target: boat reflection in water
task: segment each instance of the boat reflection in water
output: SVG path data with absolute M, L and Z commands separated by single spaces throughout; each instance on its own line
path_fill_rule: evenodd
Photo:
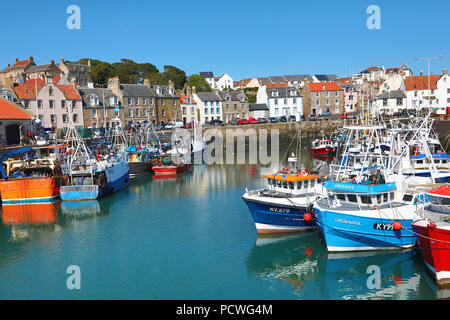
M 249 274 L 271 281 L 275 279 L 279 280 L 283 283 L 292 287 L 295 295 L 305 299 L 307 295 L 303 291 L 305 288 L 305 284 L 315 278 L 319 273 L 319 265 L 326 255 L 326 249 L 324 245 L 319 232 L 308 232 L 304 233 L 277 235 L 259 235 L 254 246 L 249 255 L 246 261 Z
M 366 252 L 344 253 L 327 253 L 326 247 L 319 232 L 312 232 L 307 234 L 273 237 L 263 237 L 259 236 L 246 262 L 249 274 L 257 276 L 268 281 L 278 280 L 291 286 L 294 294 L 298 299 L 329 299 L 333 300 L 350 299 L 411 299 L 416 296 L 423 274 L 423 267 L 420 263 L 415 250 L 404 250 L 396 252 Z M 378 274 L 379 284 L 374 280 Z
M 38 225 L 51 224 L 57 221 L 57 210 L 55 204 L 51 202 L 49 203 L 40 203 L 18 204 L 3 204 L 2 209 L 2 220 L 3 224 L 8 225 Z
M 7 242 L 18 242 L 28 240 L 33 237 L 34 234 L 39 234 L 43 232 L 53 232 L 60 227 L 57 224 L 57 209 L 58 203 L 52 202 L 45 203 L 8 204 L 3 204 L 2 209 L 2 218 L 3 226 L 0 226 L 6 233 L 6 238 Z
M 63 201 L 61 204 L 61 209 L 62 215 L 66 218 L 83 219 L 93 217 L 99 215 L 101 212 L 100 203 L 96 200 L 86 200 L 82 201 Z
M 406 249 L 396 252 L 384 251 L 362 252 L 329 253 L 324 265 L 324 285 L 322 286 L 323 294 L 329 299 L 351 299 L 356 300 L 383 299 L 392 299 L 403 300 L 413 298 L 418 290 L 423 273 L 423 269 L 417 258 L 417 252 L 412 249 Z

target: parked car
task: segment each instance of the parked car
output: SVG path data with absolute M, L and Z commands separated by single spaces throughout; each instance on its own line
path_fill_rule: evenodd
M 289 121 L 292 122 L 296 122 L 297 120 L 296 121 L 296 116 L 295 115 L 291 115 L 289 118 Z
M 253 118 L 254 117 L 250 117 L 248 120 L 248 123 L 251 124 L 257 124 L 258 123 L 257 119 Z
M 331 114 L 331 112 L 330 111 L 326 111 L 324 112 L 319 116 L 325 117 L 323 116 L 330 116 Z
M 184 126 L 185 129 L 189 129 L 193 128 L 193 124 L 191 123 L 186 123 Z
M 316 121 L 317 120 L 317 116 L 315 114 L 311 114 L 308 116 L 308 120 L 311 121 Z
M 272 123 L 277 123 L 280 121 L 275 117 L 269 117 L 269 122 Z
M 303 115 L 300 116 L 301 120 L 302 121 L 306 121 L 306 117 Z
M 157 131 L 162 130 L 164 127 L 161 125 L 157 125 L 157 124 L 153 126 L 154 130 Z
M 249 121 L 246 119 L 240 119 L 239 122 L 240 126 L 241 125 L 249 124 Z
M 228 122 L 232 125 L 238 125 L 239 124 L 239 120 L 237 119 L 233 119 Z
M 258 123 L 267 123 L 267 119 L 265 118 L 259 118 L 257 119 Z
M 286 116 L 283 116 L 279 117 L 280 122 L 287 122 L 287 117 Z
M 223 125 L 223 121 L 222 120 L 214 119 L 215 120 L 211 120 L 210 123 L 211 125 L 215 125 L 219 126 Z

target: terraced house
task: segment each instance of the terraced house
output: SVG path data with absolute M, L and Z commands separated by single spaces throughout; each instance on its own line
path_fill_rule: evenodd
M 80 87 L 79 92 L 82 98 L 83 115 L 85 128 L 106 128 L 110 127 L 111 120 L 119 116 L 118 108 L 119 104 L 119 99 L 110 89 L 102 88 L 93 88 L 93 86 L 89 86 L 87 87 Z
M 220 95 L 223 101 L 222 103 L 223 111 L 223 122 L 228 123 L 234 120 L 241 119 L 245 119 L 249 117 L 249 104 L 248 99 L 244 92 L 221 92 Z
M 15 63 L 11 66 L 9 63 L 6 68 L 0 71 L 0 87 L 12 88 L 14 83 L 23 83 L 26 81 L 25 76 L 25 70 L 30 67 L 35 65 L 33 58 L 32 56 L 27 60 L 20 60 L 16 57 Z
M 311 114 L 320 115 L 325 112 L 330 112 L 333 114 L 342 114 L 344 111 L 344 91 L 342 87 L 336 82 L 318 82 L 314 83 L 307 83 L 307 86 L 304 87 L 305 107 L 305 114 Z
M 284 83 L 269 83 L 259 87 L 257 94 L 257 104 L 266 104 L 269 110 L 269 117 L 276 117 L 287 116 L 285 117 L 295 116 L 297 122 L 304 113 L 303 106 L 303 98 L 299 90 L 294 87 L 289 87 Z
M 112 91 L 112 93 L 118 97 L 119 112 L 119 116 L 122 122 L 125 127 L 133 123 L 141 124 L 147 121 L 151 123 L 156 123 L 157 121 L 156 100 L 149 81 L 145 80 L 143 85 L 137 84 L 121 84 L 119 77 L 108 79 L 108 89 Z
M 171 121 L 182 121 L 182 111 L 180 105 L 180 97 L 176 92 L 174 88 L 174 83 L 169 79 L 169 85 L 152 85 L 151 88 L 156 98 L 157 123 L 166 124 Z
M 70 114 L 75 126 L 83 126 L 84 122 L 82 104 L 82 100 L 76 88 L 74 83 L 70 84 L 66 78 L 48 76 L 43 79 L 39 78 L 35 79 L 31 79 L 22 84 L 15 84 L 14 91 L 22 106 L 28 111 L 40 119 L 44 128 L 51 128 L 59 131 L 68 127 Z M 69 113 L 69 106 L 71 111 Z
M 223 99 L 218 93 L 214 92 L 202 92 L 194 93 L 193 91 L 193 99 L 197 102 L 197 106 L 199 111 L 199 124 L 208 124 L 212 120 L 223 120 L 222 111 L 222 107 Z

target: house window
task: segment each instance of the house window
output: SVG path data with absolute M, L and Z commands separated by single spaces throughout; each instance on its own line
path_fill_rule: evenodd
M 51 114 L 50 116 L 51 122 L 52 124 L 56 124 L 56 115 L 55 114 Z
M 139 105 L 139 98 L 135 98 L 135 105 Z
M 29 109 L 30 108 L 29 101 L 30 100 L 24 100 L 24 105 L 25 109 Z
M 388 104 L 388 103 L 387 99 L 383 99 L 383 106 L 387 106 Z
M 110 104 L 112 105 L 116 105 L 118 104 L 118 100 L 117 97 L 110 97 Z
M 133 110 L 134 109 L 130 108 L 128 110 L 128 117 L 133 117 Z
M 275 108 L 275 115 L 278 115 L 279 113 L 279 109 L 277 108 Z
M 42 100 L 38 100 L 37 103 L 38 109 L 42 109 L 43 108 L 42 104 Z
M 339 99 L 335 99 L 335 103 L 336 105 L 339 104 Z
M 320 106 L 320 100 L 316 100 L 316 106 Z
M 204 106 L 207 107 L 208 105 L 208 101 L 205 101 Z
M 54 109 L 55 103 L 55 101 L 53 100 L 49 100 L 49 107 L 50 109 Z
M 148 110 L 149 109 L 145 108 L 143 110 L 143 115 L 144 117 L 148 115 Z
M 284 105 L 287 105 L 288 104 L 288 100 L 286 97 L 284 100 Z
M 140 117 L 140 109 L 138 108 L 137 107 L 135 113 L 136 111 L 136 117 Z
M 173 105 L 176 106 L 177 104 L 177 99 L 173 99 Z
M 220 114 L 220 108 L 216 108 L 216 114 Z
M 205 115 L 208 115 L 209 113 L 209 109 L 207 108 L 205 108 Z
M 92 109 L 92 118 L 97 118 L 97 109 Z
M 293 104 L 296 104 L 297 102 L 297 98 L 293 98 Z
M 165 109 L 162 109 L 162 115 L 164 118 L 165 114 Z
M 278 99 L 274 99 L 274 104 L 277 105 L 278 105 Z
M 150 105 L 153 105 L 154 104 L 153 99 L 154 98 L 150 98 Z
M 128 98 L 128 105 L 132 105 L 132 98 Z
M 65 100 L 61 100 L 61 107 L 63 110 L 66 106 L 66 101 Z
M 403 105 L 403 99 L 402 98 L 398 98 L 396 99 L 397 103 L 397 106 L 399 106 Z
M 49 87 L 49 96 L 53 96 L 54 92 L 52 87 Z
M 330 101 L 328 98 L 326 101 L 326 105 L 329 106 L 330 105 Z
M 186 115 L 186 109 L 184 106 L 182 109 L 182 115 Z
M 165 106 L 165 100 L 163 99 L 161 99 L 161 105 L 164 106 Z
M 349 101 L 353 101 L 353 95 L 349 95 Z
M 214 113 L 214 108 L 211 108 L 211 115 L 215 114 Z
M 146 105 L 146 98 L 142 98 L 142 104 L 145 105 Z
M 66 114 L 64 114 L 62 115 L 63 121 L 63 123 L 67 123 L 68 122 L 68 118 Z
M 154 114 L 154 110 L 152 107 L 150 110 L 150 114 L 153 118 Z
M 73 122 L 76 123 L 78 122 L 78 115 L 77 114 L 73 114 Z
M 316 92 L 316 98 L 320 97 L 320 92 Z

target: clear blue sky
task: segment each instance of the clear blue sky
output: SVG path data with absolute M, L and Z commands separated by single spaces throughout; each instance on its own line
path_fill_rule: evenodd
M 427 69 L 426 61 L 415 61 L 414 57 L 446 56 L 431 63 L 433 73 L 441 73 L 444 67 L 450 67 L 450 0 L 419 1 L 415 0 L 372 0 L 319 1 L 289 0 L 270 1 L 262 0 L 230 0 L 224 1 L 204 0 L 178 1 L 130 0 L 126 1 L 78 0 L 47 0 L 43 1 L 2 1 L 0 25 L 3 45 L 0 51 L 0 65 L 2 69 L 16 58 L 23 59 L 33 55 L 37 64 L 46 64 L 52 59 L 78 60 L 84 56 L 114 63 L 124 57 L 139 62 L 151 62 L 161 70 L 165 64 L 173 65 L 185 70 L 188 75 L 204 71 L 213 71 L 217 76 L 227 72 L 236 80 L 249 77 L 289 74 L 301 74 L 328 73 L 343 77 L 371 66 L 397 67 L 404 61 L 410 66 L 415 74 Z M 81 30 L 69 30 L 66 26 L 67 15 L 66 10 L 73 3 L 81 8 Z M 368 5 L 379 5 L 381 12 L 381 30 L 369 30 L 366 25 Z

